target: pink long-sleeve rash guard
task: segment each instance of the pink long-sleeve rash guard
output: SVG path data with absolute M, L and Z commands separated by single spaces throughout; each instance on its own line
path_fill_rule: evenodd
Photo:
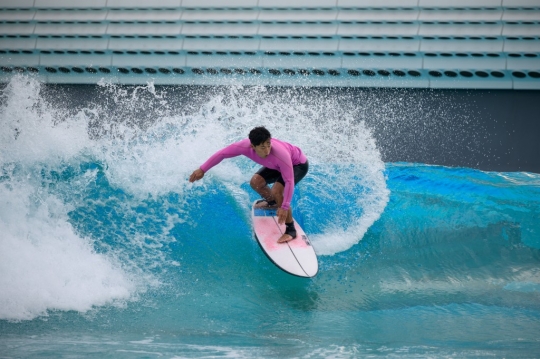
M 284 195 L 284 199 L 281 208 L 285 210 L 289 210 L 291 201 L 294 191 L 294 180 L 293 165 L 304 164 L 307 160 L 306 156 L 302 153 L 301 149 L 288 143 L 272 138 L 271 141 L 271 150 L 269 155 L 265 158 L 259 157 L 251 146 L 250 139 L 245 139 L 232 144 L 217 152 L 213 155 L 200 167 L 205 173 L 224 159 L 243 155 L 249 158 L 255 162 L 270 169 L 278 170 L 281 174 L 285 182 Z

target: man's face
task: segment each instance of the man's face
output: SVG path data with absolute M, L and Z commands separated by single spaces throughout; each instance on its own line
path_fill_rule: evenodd
M 252 147 L 255 151 L 258 156 L 262 158 L 266 158 L 270 153 L 271 149 L 271 142 L 269 138 L 268 140 L 256 146 L 252 145 L 251 144 Z

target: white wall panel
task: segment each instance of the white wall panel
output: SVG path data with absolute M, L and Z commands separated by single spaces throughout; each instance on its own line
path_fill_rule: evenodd
M 337 19 L 341 21 L 416 21 L 419 14 L 419 9 L 411 9 L 407 10 L 403 9 L 399 9 L 391 10 L 382 8 L 378 10 L 372 9 L 366 9 L 348 10 L 340 9 Z
M 107 25 L 103 23 L 96 24 L 90 23 L 78 23 L 73 24 L 63 23 L 38 23 L 35 25 L 35 29 L 34 33 L 40 35 L 62 35 L 66 34 L 73 35 L 104 35 L 107 29 Z
M 269 57 L 267 56 L 262 58 L 263 60 L 263 66 L 274 68 L 305 68 L 312 67 L 313 65 L 312 59 L 306 56 L 283 56 Z
M 40 55 L 40 66 L 84 66 L 93 67 L 106 66 L 110 66 L 113 58 L 109 55 Z
M 184 23 L 182 28 L 181 33 L 185 35 L 247 35 L 249 36 L 257 34 L 259 24 L 253 23 L 243 24 L 219 23 Z
M 0 24 L 0 34 L 7 35 L 29 35 L 33 34 L 35 29 L 35 25 L 32 23 L 19 23 L 13 24 L 3 23 L 5 24 Z
M 455 40 L 457 39 L 439 40 L 436 39 L 432 40 L 422 39 L 420 46 L 420 51 L 431 52 L 499 52 L 503 50 L 504 42 L 502 38 L 495 40 Z
M 181 19 L 185 21 L 253 21 L 257 19 L 259 11 L 254 9 L 230 10 L 194 10 L 184 9 L 182 12 Z
M 371 51 L 394 52 L 415 52 L 419 50 L 420 44 L 420 40 L 418 39 L 405 40 L 395 39 L 379 39 L 375 40 L 371 39 L 339 39 L 339 51 Z
M 430 77 L 430 88 L 448 88 L 463 89 L 467 88 L 482 89 L 511 89 L 513 85 L 512 80 L 510 77 L 500 79 L 491 77 L 489 78 L 482 78 L 475 76 L 471 78 L 466 78 L 459 76 L 461 77 L 451 78 L 446 77 L 436 78 Z
M 41 82 L 49 82 L 61 84 L 94 84 L 102 78 L 104 74 L 91 74 L 87 73 L 77 74 L 75 77 L 71 74 L 66 74 L 58 72 L 53 74 L 47 73 L 37 75 Z
M 234 7 L 256 7 L 259 0 L 226 0 L 228 1 L 220 0 L 182 0 L 182 7 L 198 8 L 213 7 L 217 8 Z
M 185 66 L 186 61 L 186 57 L 183 55 L 141 55 L 137 56 L 123 55 L 112 55 L 112 66 L 121 67 L 181 67 Z
M 39 55 L 35 54 L 0 54 L 0 65 L 21 66 L 39 66 Z
M 317 56 L 302 57 L 292 56 L 264 56 L 263 59 L 263 66 L 271 68 L 292 68 L 296 67 L 311 68 L 339 68 L 341 65 L 341 59 L 337 57 Z
M 308 52 L 313 51 L 333 52 L 338 50 L 339 41 L 336 39 L 268 39 L 262 38 L 260 41 L 260 51 L 304 51 Z
M 176 21 L 180 20 L 183 12 L 179 9 L 155 10 L 138 10 L 108 9 L 107 20 L 114 21 Z
M 175 8 L 181 6 L 181 0 L 153 0 L 149 1 L 145 0 L 107 0 L 107 7 L 118 8 Z M 52 1 L 56 0 L 49 0 Z
M 37 8 L 103 8 L 107 6 L 106 0 L 75 0 L 77 1 L 71 0 L 35 0 L 34 5 Z
M 63 10 L 42 10 L 38 9 L 35 14 L 34 19 L 38 21 L 101 21 L 106 19 L 107 14 L 107 10 L 102 9 L 82 10 L 73 10 L 69 11 Z
M 4 9 L 3 11 L 0 11 L 0 21 L 29 21 L 33 19 L 36 12 L 35 10 L 24 11 L 18 10 L 8 10 Z
M 298 9 L 292 10 L 270 9 L 261 9 L 258 16 L 258 20 L 263 21 L 332 21 L 336 19 L 338 14 L 338 9 Z
M 383 23 L 379 24 L 373 23 L 356 23 L 348 24 L 340 23 L 338 29 L 338 34 L 344 36 L 414 36 L 418 34 L 419 25 L 415 23 L 409 24 L 398 23 L 394 24 L 388 23 Z
M 298 36 L 302 35 L 309 36 L 334 36 L 337 32 L 337 23 L 323 24 L 318 23 L 316 24 L 275 23 L 260 23 L 258 31 L 258 35 L 288 35 L 292 36 L 296 35 Z
M 419 20 L 426 21 L 497 21 L 501 20 L 503 13 L 502 8 L 493 8 L 489 10 L 485 9 L 471 10 L 457 10 L 453 9 L 441 10 L 439 9 L 431 10 L 421 9 L 419 16 Z
M 502 6 L 509 7 L 536 7 L 540 6 L 539 1 L 537 0 L 502 0 Z
M 0 38 L 0 49 L 27 50 L 33 50 L 36 45 L 36 38 Z
M 540 1 L 538 1 L 538 8 L 534 9 L 504 9 L 504 13 L 502 19 L 506 21 L 540 21 Z
M 342 58 L 342 66 L 346 68 L 378 69 L 392 68 L 397 69 L 418 69 L 422 68 L 422 58 L 418 56 L 414 57 L 398 56 L 359 56 L 349 57 L 347 56 Z
M 443 23 L 428 24 L 424 23 L 420 25 L 419 34 L 425 36 L 499 36 L 502 32 L 502 24 L 473 24 L 469 23 L 461 24 L 457 24 L 453 23 L 449 24 L 441 24 Z
M 417 77 L 413 77 L 409 76 L 405 77 L 397 77 L 393 76 L 385 77 L 378 75 L 371 77 L 362 74 L 361 76 L 355 77 L 353 81 L 350 81 L 351 86 L 372 87 L 386 87 L 401 88 L 405 87 L 412 88 L 425 88 L 429 87 L 429 80 L 426 76 Z
M 87 38 L 64 38 L 60 39 L 54 38 L 38 38 L 36 42 L 36 47 L 40 49 L 51 50 L 107 50 L 109 40 L 106 38 L 101 39 Z
M 517 70 L 521 69 L 526 70 L 540 70 L 540 57 L 528 58 L 530 57 L 521 57 L 517 58 L 511 57 L 507 57 L 507 70 Z
M 530 24 L 510 24 L 506 23 L 503 29 L 502 34 L 506 36 L 540 36 L 540 23 Z
M 515 77 L 512 79 L 513 83 L 513 87 L 514 89 L 525 90 L 539 90 L 540 88 L 540 81 L 537 80 L 539 79 L 527 78 L 522 79 L 516 78 Z
M 34 0 L 2 0 L 2 8 L 6 9 L 21 8 L 32 8 L 34 5 Z
M 207 39 L 201 38 L 185 38 L 184 40 L 183 49 L 189 51 L 257 51 L 259 47 L 259 39 L 227 39 L 227 40 L 216 38 L 211 38 Z
M 109 50 L 148 50 L 171 51 L 178 51 L 182 50 L 183 43 L 183 39 L 152 39 L 130 38 L 109 38 Z
M 193 67 L 209 67 L 213 68 L 218 67 L 260 67 L 262 63 L 261 57 L 253 56 L 221 56 L 217 57 L 213 56 L 195 55 L 187 55 L 186 60 L 186 66 Z
M 416 7 L 418 4 L 418 0 L 337 0 L 337 6 L 344 7 L 379 7 L 377 8 L 386 7 Z
M 501 0 L 441 0 L 418 0 L 418 6 L 423 7 L 496 7 L 501 6 Z
M 110 23 L 107 29 L 107 34 L 114 35 L 169 35 L 171 36 L 180 34 L 182 25 L 180 23 L 170 24 L 162 23 L 156 24 L 152 23 L 148 23 L 140 24 Z
M 505 40 L 504 45 L 504 51 L 509 52 L 540 52 L 540 41 L 537 39 L 533 40 Z
M 336 0 L 293 0 L 295 1 L 287 0 L 258 0 L 258 7 L 283 8 L 288 8 L 292 7 L 297 8 L 305 7 L 306 8 L 329 7 L 335 7 L 337 2 Z
M 462 57 L 453 56 L 451 57 L 441 57 L 443 56 L 431 57 L 425 56 L 423 60 L 423 68 L 426 69 L 487 69 L 504 70 L 506 66 L 506 59 L 502 57 L 493 58 L 489 57 L 472 57 L 474 56 Z

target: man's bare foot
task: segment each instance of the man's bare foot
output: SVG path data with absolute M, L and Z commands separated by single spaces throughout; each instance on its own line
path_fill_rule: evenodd
M 289 234 L 284 233 L 278 240 L 278 243 L 285 243 L 293 240 L 296 238 L 294 238 Z
M 259 200 L 254 206 L 254 208 L 261 209 L 277 209 L 278 207 L 277 203 L 270 205 L 267 204 L 269 203 L 265 200 Z

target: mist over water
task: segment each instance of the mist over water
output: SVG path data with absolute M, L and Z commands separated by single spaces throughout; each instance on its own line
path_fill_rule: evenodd
M 2 90 L 0 102 L 0 334 L 0 348 L 11 348 L 8 356 L 39 356 L 38 346 L 67 357 L 71 353 L 62 343 L 76 343 L 80 352 L 100 352 L 103 357 L 161 356 L 202 357 L 353 357 L 357 355 L 394 356 L 482 356 L 515 354 L 527 358 L 539 348 L 540 314 L 539 249 L 540 177 L 529 172 L 503 173 L 405 163 L 384 163 L 379 141 L 387 141 L 384 151 L 399 150 L 402 143 L 387 144 L 412 132 L 391 132 L 407 120 L 422 138 L 423 129 L 439 129 L 459 145 L 465 135 L 465 122 L 476 129 L 474 109 L 453 120 L 447 106 L 422 108 L 423 99 L 405 91 L 350 93 L 324 89 L 246 87 L 186 88 L 114 85 L 103 82 L 94 87 L 46 87 L 30 77 L 16 76 Z M 318 277 L 308 281 L 286 275 L 270 263 L 253 240 L 249 208 L 256 196 L 248 184 L 258 165 L 243 157 L 225 160 L 206 174 L 203 180 L 190 185 L 187 177 L 213 153 L 232 142 L 245 138 L 252 127 L 265 125 L 273 136 L 301 147 L 310 162 L 310 172 L 296 188 L 293 200 L 294 215 L 309 235 L 321 263 Z

